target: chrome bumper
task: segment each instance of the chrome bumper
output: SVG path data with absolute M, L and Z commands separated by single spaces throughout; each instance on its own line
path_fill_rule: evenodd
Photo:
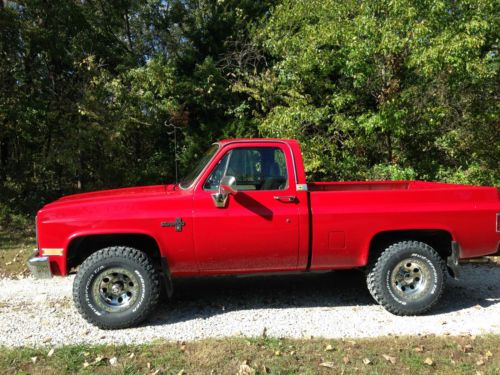
M 37 279 L 44 279 L 51 278 L 52 274 L 50 268 L 49 261 L 48 257 L 41 257 L 37 256 L 37 252 L 29 258 L 27 262 L 28 267 L 33 276 Z

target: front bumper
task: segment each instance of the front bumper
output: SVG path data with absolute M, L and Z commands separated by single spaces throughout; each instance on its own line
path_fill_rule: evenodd
M 27 265 L 32 275 L 37 279 L 46 279 L 52 277 L 52 273 L 50 269 L 50 266 L 48 257 L 41 257 L 37 256 L 38 254 L 38 250 L 27 260 Z

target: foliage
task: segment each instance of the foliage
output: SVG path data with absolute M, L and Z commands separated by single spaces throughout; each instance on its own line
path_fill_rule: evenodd
M 264 25 L 254 31 L 255 40 L 269 57 L 268 62 L 257 74 L 243 72 L 234 85 L 239 91 L 247 93 L 259 116 L 261 133 L 269 136 L 299 138 L 302 142 L 306 158 L 306 169 L 311 176 L 322 179 L 345 179 L 374 177 L 434 179 L 481 184 L 500 184 L 500 128 L 498 124 L 498 13 L 494 1 L 392 1 L 378 0 L 367 2 L 331 0 L 287 0 L 278 6 Z
M 39 0 L 0 1 L 0 131 L 0 220 L 19 223 L 21 215 L 34 213 L 41 205 L 64 194 L 97 189 L 174 181 L 175 134 L 181 174 L 185 173 L 212 141 L 227 137 L 273 136 L 298 138 L 303 144 L 309 178 L 319 179 L 416 178 L 483 184 L 500 184 L 500 129 L 498 125 L 498 13 L 493 0 L 430 1 L 412 2 L 405 0 L 359 2 L 352 0 L 263 0 L 132 0 L 103 2 L 58 0 L 48 2 Z

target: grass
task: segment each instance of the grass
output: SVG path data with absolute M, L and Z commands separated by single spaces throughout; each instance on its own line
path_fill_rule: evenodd
M 50 357 L 48 348 L 24 348 L 18 349 L 0 348 L 0 367 L 4 373 L 55 374 L 77 373 L 100 374 L 302 374 L 355 374 L 359 373 L 376 374 L 500 374 L 500 336 L 488 335 L 484 336 L 448 337 L 386 337 L 373 339 L 351 340 L 304 339 L 245 338 L 213 339 L 184 343 L 159 342 L 140 346 L 95 346 L 81 345 L 56 348 Z M 116 365 L 109 364 L 111 358 L 116 358 Z
M 30 231 L 7 231 L 3 229 L 0 229 L 0 277 L 7 277 L 24 276 L 28 274 L 28 270 L 26 265 L 26 261 L 31 254 L 36 246 L 35 236 Z

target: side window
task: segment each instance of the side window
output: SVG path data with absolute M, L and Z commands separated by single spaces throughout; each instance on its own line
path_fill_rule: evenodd
M 218 189 L 219 183 L 224 175 L 230 176 L 234 176 L 236 179 L 238 190 L 244 191 L 259 190 L 282 190 L 286 189 L 288 180 L 287 176 L 286 159 L 282 150 L 274 147 L 262 147 L 260 148 L 239 148 L 229 151 L 217 164 L 203 186 L 204 190 L 214 190 Z
M 218 190 L 219 183 L 223 176 L 227 168 L 227 163 L 230 157 L 231 151 L 230 151 L 221 159 L 219 161 L 208 178 L 206 180 L 203 186 L 204 190 Z

